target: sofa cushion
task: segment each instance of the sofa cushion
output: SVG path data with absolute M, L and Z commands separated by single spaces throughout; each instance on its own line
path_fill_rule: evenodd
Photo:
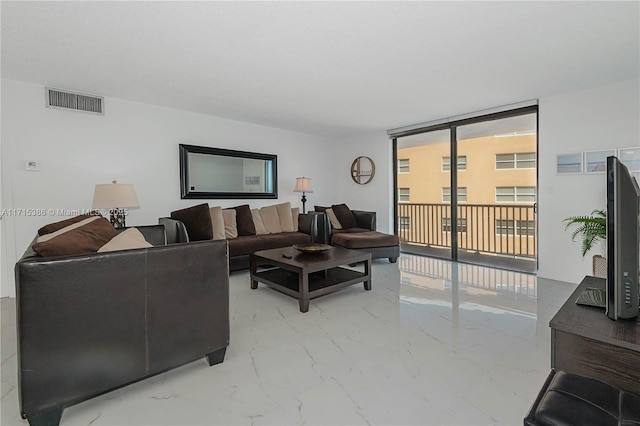
M 333 234 L 331 238 L 331 244 L 341 246 L 350 249 L 372 248 L 379 247 L 386 247 L 399 245 L 399 240 L 398 236 L 390 234 L 386 234 L 374 231 L 369 231 L 365 232 L 344 232 Z
M 232 208 L 236 211 L 236 216 L 237 230 L 238 236 L 256 235 L 256 231 L 251 210 L 248 204 L 237 206 Z
M 209 207 L 207 203 L 204 203 L 187 208 L 178 210 L 171 212 L 171 218 L 182 221 L 186 228 L 190 241 L 209 240 L 213 239 L 212 225 Z
M 38 235 L 43 236 L 41 235 L 49 234 L 73 224 L 94 216 L 101 216 L 99 212 L 93 210 L 93 212 L 76 216 L 60 221 L 48 224 L 42 227 L 38 231 Z
M 82 226 L 68 231 L 46 241 L 37 242 L 31 247 L 38 255 L 46 257 L 93 253 L 118 234 L 117 232 L 107 219 L 101 217 Z
M 314 210 L 315 212 L 319 212 L 323 213 L 326 212 L 327 209 L 331 207 L 315 206 L 314 205 Z
M 212 239 L 216 240 L 225 239 L 225 225 L 221 206 L 215 206 L 210 208 L 210 216 L 212 224 Z
M 286 202 L 284 203 L 278 204 L 275 206 L 279 219 L 282 230 L 282 232 L 294 232 L 293 220 L 292 215 L 292 211 L 290 202 Z
M 357 222 L 353 214 L 347 205 L 343 203 L 338 205 L 332 205 L 331 208 L 335 214 L 342 227 L 346 229 L 353 228 L 357 226 Z
M 105 252 L 153 247 L 153 245 L 147 242 L 142 233 L 137 228 L 130 228 L 117 235 L 97 250 L 100 252 Z
M 254 224 L 256 231 L 256 235 L 265 235 L 269 233 L 266 229 L 261 216 L 260 211 L 260 210 L 256 208 L 251 210 L 252 217 L 254 222 Z
M 235 209 L 223 209 L 222 211 L 225 228 L 225 238 L 229 240 L 230 239 L 234 239 L 238 237 L 237 225 L 236 218 L 236 214 L 237 214 Z
M 342 229 L 342 226 L 335 214 L 331 208 L 327 208 L 325 212 L 327 215 L 334 230 L 338 230 Z
M 90 216 L 80 221 L 73 223 L 63 228 L 57 230 L 53 232 L 42 235 L 36 238 L 36 242 L 42 242 L 47 241 L 60 235 L 64 233 L 85 225 L 91 222 L 100 218 L 102 216 Z
M 281 233 L 282 231 L 282 225 L 281 225 L 276 206 L 273 205 L 260 208 L 260 214 L 266 229 L 270 234 Z
M 229 250 L 229 256 L 247 255 L 257 251 L 262 250 L 284 247 L 288 247 L 295 244 L 306 244 L 311 242 L 311 237 L 307 234 L 299 232 L 282 232 L 274 234 L 249 236 L 239 237 L 233 240 L 228 240 Z

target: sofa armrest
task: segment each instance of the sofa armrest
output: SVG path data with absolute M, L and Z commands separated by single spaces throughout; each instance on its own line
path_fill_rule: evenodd
M 318 217 L 319 215 L 314 212 L 310 212 L 306 214 L 299 214 L 298 219 L 298 231 L 305 233 L 311 236 L 311 242 L 318 242 Z
M 167 244 L 184 243 L 189 242 L 189 237 L 185 225 L 181 221 L 165 217 L 161 217 L 163 218 L 159 218 L 159 224 L 164 225 L 165 229 L 166 238 Z
M 351 210 L 355 217 L 358 227 L 374 231 L 376 230 L 376 212 L 365 211 L 355 210 Z

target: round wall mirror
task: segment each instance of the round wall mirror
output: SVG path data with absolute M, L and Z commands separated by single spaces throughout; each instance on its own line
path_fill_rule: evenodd
M 358 184 L 366 184 L 370 182 L 373 178 L 375 174 L 375 164 L 371 158 L 365 156 L 361 156 L 356 158 L 353 162 L 351 166 L 351 176 L 354 182 Z

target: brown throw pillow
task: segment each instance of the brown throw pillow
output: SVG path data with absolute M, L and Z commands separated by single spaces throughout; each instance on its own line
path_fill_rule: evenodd
M 248 204 L 237 206 L 232 209 L 236 210 L 236 214 L 237 230 L 238 236 L 243 236 L 256 235 L 256 230 L 250 208 Z
M 51 233 L 83 220 L 93 216 L 100 216 L 100 213 L 96 211 L 89 213 L 80 215 L 57 222 L 45 225 L 38 230 L 38 235 L 42 236 L 43 235 Z
M 314 210 L 315 212 L 319 212 L 324 213 L 326 210 L 327 209 L 331 207 L 315 206 L 314 205 Z
M 209 206 L 206 202 L 195 206 L 171 212 L 171 218 L 182 221 L 186 228 L 190 241 L 209 240 L 213 239 L 212 223 L 211 220 Z
M 343 229 L 347 229 L 357 227 L 357 222 L 353 214 L 347 205 L 343 203 L 338 205 L 332 205 L 331 207 L 336 217 L 342 226 Z
M 81 254 L 94 253 L 114 237 L 118 234 L 106 218 L 99 218 L 80 227 L 66 232 L 46 241 L 36 243 L 31 247 L 38 255 L 46 257 Z

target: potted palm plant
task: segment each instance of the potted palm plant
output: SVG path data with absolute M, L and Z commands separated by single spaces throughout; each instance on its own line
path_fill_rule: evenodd
M 606 212 L 603 210 L 597 209 L 592 211 L 591 215 L 585 216 L 571 216 L 562 221 L 566 223 L 565 230 L 573 226 L 576 226 L 572 234 L 572 242 L 580 235 L 582 239 L 582 255 L 585 256 L 587 252 L 589 252 L 598 241 L 606 239 Z

